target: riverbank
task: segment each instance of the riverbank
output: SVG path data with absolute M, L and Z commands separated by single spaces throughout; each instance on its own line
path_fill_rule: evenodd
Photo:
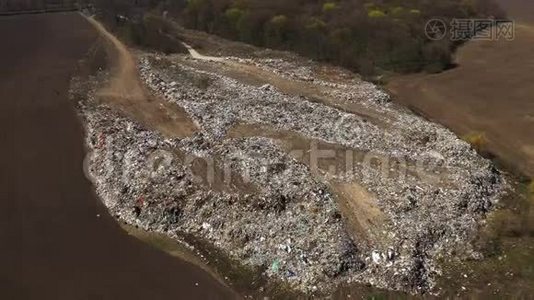
M 108 299 L 175 299 L 177 295 L 186 295 L 190 298 L 234 298 L 234 294 L 206 273 L 188 263 L 181 261 L 147 245 L 124 232 L 95 195 L 92 187 L 82 172 L 82 165 L 85 155 L 82 127 L 69 97 L 70 78 L 78 72 L 78 63 L 99 39 L 93 28 L 76 13 L 48 14 L 0 17 L 0 35 L 9 40 L 0 47 L 0 96 L 2 108 L 0 112 L 0 136 L 2 146 L 0 150 L 0 179 L 2 191 L 0 205 L 0 264 L 1 297 L 8 299 L 82 299 L 90 297 Z

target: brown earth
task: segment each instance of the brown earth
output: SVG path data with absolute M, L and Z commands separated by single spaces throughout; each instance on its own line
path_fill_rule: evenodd
M 113 74 L 109 84 L 100 90 L 97 96 L 99 100 L 112 105 L 143 124 L 157 130 L 167 137 L 185 137 L 189 136 L 197 130 L 196 126 L 189 118 L 184 109 L 161 99 L 150 94 L 141 82 L 137 70 L 137 64 L 134 58 L 124 44 L 104 28 L 104 26 L 92 18 L 86 18 L 102 36 L 108 43 L 108 49 L 110 56 L 115 58 Z
M 534 24 L 534 3 L 530 0 L 496 0 L 499 4 L 507 13 L 510 18 L 517 22 L 524 23 Z
M 419 74 L 395 78 L 387 87 L 396 94 L 398 101 L 411 107 L 428 117 L 444 124 L 461 135 L 476 132 L 484 133 L 488 139 L 488 148 L 510 167 L 534 178 L 534 134 L 534 84 L 532 75 L 534 70 L 534 2 L 529 0 L 498 0 L 516 23 L 516 40 L 508 42 L 503 41 L 469 42 L 458 51 L 459 67 L 441 74 L 431 75 Z M 534 188 L 529 192 L 526 184 L 513 182 L 516 192 L 503 199 L 499 205 L 500 209 L 491 214 L 476 243 L 484 255 L 484 260 L 462 261 L 444 261 L 443 274 L 439 284 L 443 289 L 442 298 L 493 299 L 531 299 L 534 291 Z
M 518 14 L 516 25 L 516 38 L 512 41 L 470 41 L 457 52 L 458 67 L 443 73 L 434 75 L 420 74 L 396 77 L 386 86 L 395 96 L 396 100 L 429 118 L 445 125 L 461 136 L 473 133 L 483 133 L 488 140 L 487 149 L 498 157 L 506 165 L 530 177 L 534 177 L 534 84 L 533 80 L 534 68 L 534 24 L 534 6 L 534 2 L 527 0 L 502 0 L 502 6 L 509 9 L 512 20 Z
M 49 14 L 6 17 L 0 18 L 0 34 L 7 42 L 0 47 L 0 145 L 0 241 L 0 299 L 174 299 L 181 297 L 204 299 L 234 298 L 235 294 L 202 270 L 159 251 L 126 234 L 96 197 L 89 182 L 83 175 L 82 162 L 85 156 L 82 127 L 68 96 L 70 79 L 75 72 L 78 62 L 88 51 L 97 38 L 97 33 L 80 15 L 72 13 Z

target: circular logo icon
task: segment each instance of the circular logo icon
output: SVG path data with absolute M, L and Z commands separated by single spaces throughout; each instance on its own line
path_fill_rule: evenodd
M 430 19 L 426 24 L 425 29 L 425 33 L 428 39 L 436 41 L 437 40 L 441 40 L 446 36 L 447 32 L 447 28 L 446 24 L 443 20 L 439 19 Z

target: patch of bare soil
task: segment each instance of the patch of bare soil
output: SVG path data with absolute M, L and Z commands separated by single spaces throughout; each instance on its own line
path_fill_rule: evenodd
M 420 74 L 396 77 L 386 86 L 394 94 L 397 101 L 450 128 L 461 136 L 476 132 L 484 134 L 487 139 L 487 150 L 495 154 L 507 165 L 529 176 L 534 177 L 534 108 L 532 74 L 534 74 L 534 26 L 518 23 L 516 27 L 516 38 L 512 41 L 471 41 L 459 50 L 457 57 L 459 67 L 441 74 L 431 75 Z
M 499 4 L 507 13 L 509 18 L 517 22 L 522 23 L 534 24 L 534 3 L 529 0 L 496 0 Z
M 150 94 L 142 84 L 139 79 L 136 62 L 134 58 L 127 48 L 114 36 L 105 29 L 104 26 L 92 18 L 86 18 L 111 45 L 112 49 L 109 50 L 116 59 L 116 64 L 111 82 L 100 91 L 97 96 L 99 100 L 117 107 L 123 112 L 149 127 L 157 130 L 167 137 L 184 137 L 189 136 L 197 130 L 196 126 L 189 118 L 182 108 L 162 100 L 157 97 Z
M 529 176 L 534 176 L 534 153 L 532 133 L 534 129 L 534 109 L 532 75 L 534 68 L 534 2 L 527 0 L 498 0 L 516 24 L 516 37 L 514 41 L 479 41 L 467 43 L 458 53 L 459 67 L 445 73 L 434 75 L 413 75 L 396 78 L 387 87 L 396 94 L 398 100 L 432 119 L 439 121 L 461 134 L 476 132 L 484 133 L 489 141 L 486 147 L 509 166 Z M 440 281 L 443 288 L 442 297 L 482 299 L 490 298 L 529 299 L 533 292 L 534 273 L 532 267 L 534 260 L 534 189 L 523 183 L 514 183 L 515 192 L 501 201 L 499 210 L 491 214 L 477 242 L 486 257 L 481 261 L 445 261 L 443 276 Z

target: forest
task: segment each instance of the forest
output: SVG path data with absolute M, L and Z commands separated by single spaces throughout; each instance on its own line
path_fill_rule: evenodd
M 440 18 L 447 24 L 454 18 L 464 19 L 469 18 L 505 18 L 503 11 L 491 0 L 311 0 L 162 0 L 136 0 L 135 4 L 160 15 L 164 12 L 186 28 L 200 30 L 226 38 L 268 48 L 293 51 L 307 57 L 343 66 L 366 76 L 388 72 L 439 72 L 452 66 L 452 55 L 459 43 L 447 38 L 435 41 L 428 38 L 425 34 L 425 26 L 429 19 Z M 100 0 L 107 7 L 122 8 L 124 12 L 132 2 L 123 0 Z

